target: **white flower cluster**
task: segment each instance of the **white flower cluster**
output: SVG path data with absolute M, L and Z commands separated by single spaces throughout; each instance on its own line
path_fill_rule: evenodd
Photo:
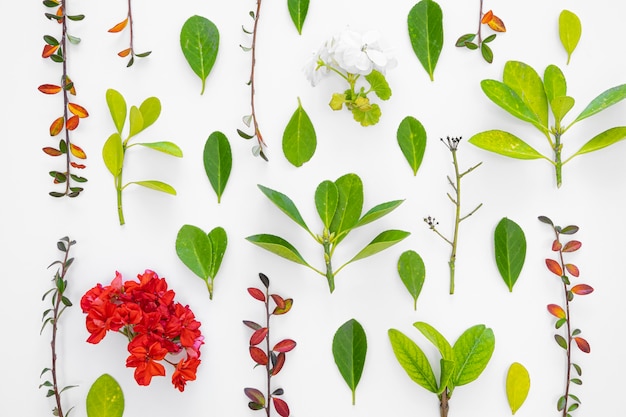
M 383 50 L 380 40 L 380 34 L 376 31 L 369 31 L 363 34 L 346 28 L 344 31 L 334 36 L 323 44 L 321 48 L 314 54 L 304 69 L 307 78 L 314 87 L 326 74 L 332 71 L 331 67 L 340 72 L 347 74 L 368 75 L 372 70 L 376 70 L 384 74 L 387 69 L 391 69 L 397 65 L 396 59 L 388 52 Z

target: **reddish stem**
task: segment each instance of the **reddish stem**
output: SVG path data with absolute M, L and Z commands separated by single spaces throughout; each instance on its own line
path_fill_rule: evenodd
M 257 4 L 256 13 L 254 18 L 254 22 L 252 38 L 251 51 L 252 56 L 251 60 L 250 89 L 251 113 L 254 129 L 255 136 L 257 137 L 258 144 L 260 151 L 260 155 L 264 160 L 268 160 L 262 149 L 266 146 L 266 145 L 262 137 L 257 120 L 255 106 L 255 76 L 256 54 L 256 45 L 258 22 L 260 17 L 260 13 L 262 0 L 257 0 Z

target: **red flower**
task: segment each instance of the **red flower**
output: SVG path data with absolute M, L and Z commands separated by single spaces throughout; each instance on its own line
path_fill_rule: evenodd
M 126 367 L 135 367 L 134 377 L 138 384 L 144 386 L 149 385 L 153 376 L 165 376 L 165 370 L 164 366 L 156 361 L 164 359 L 168 351 L 157 342 L 152 342 L 149 346 L 145 343 L 135 345 L 131 347 L 133 343 L 129 344 L 129 352 L 132 354 L 127 358 Z
M 187 381 L 192 381 L 196 379 L 197 368 L 201 361 L 197 359 L 192 358 L 187 360 L 182 360 L 176 365 L 176 369 L 172 376 L 172 382 L 179 391 L 183 392 Z

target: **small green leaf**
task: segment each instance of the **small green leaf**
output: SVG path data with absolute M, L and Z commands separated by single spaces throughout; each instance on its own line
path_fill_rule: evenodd
M 559 17 L 559 37 L 568 55 L 567 64 L 569 64 L 572 54 L 581 38 L 582 30 L 581 22 L 577 15 L 568 10 L 563 10 Z
M 194 73 L 201 79 L 202 85 L 200 95 L 204 94 L 206 80 L 216 60 L 219 47 L 219 32 L 215 24 L 205 17 L 195 15 L 186 20 L 181 30 L 180 37 L 180 44 L 184 56 Z
M 501 276 L 511 292 L 521 272 L 525 260 L 526 250 L 526 241 L 524 232 L 518 224 L 507 218 L 502 218 L 496 227 L 494 234 L 495 258 L 497 266 Z
M 372 222 L 381 218 L 397 208 L 405 200 L 395 200 L 379 204 L 369 210 L 362 216 L 354 227 L 355 228 L 360 227 L 364 225 Z
M 609 89 L 605 91 L 592 100 L 589 104 L 579 115 L 572 124 L 591 116 L 621 101 L 626 98 L 626 84 L 623 84 Z
M 154 180 L 148 180 L 144 181 L 133 181 L 128 184 L 134 184 L 158 191 L 160 191 L 172 195 L 176 195 L 176 191 L 173 187 L 166 183 L 160 181 Z
M 292 20 L 299 34 L 301 35 L 303 26 L 308 10 L 309 4 L 309 0 L 288 0 L 288 9 Z
M 560 96 L 553 99 L 550 103 L 555 120 L 555 123 L 560 124 L 563 118 L 573 107 L 576 101 L 571 97 L 567 96 Z
M 554 337 L 558 345 L 562 348 L 566 350 L 567 350 L 567 342 L 563 336 L 556 334 L 555 333 Z
M 360 177 L 353 173 L 349 173 L 342 176 L 335 181 L 338 191 L 338 204 L 329 229 L 330 232 L 335 233 L 337 239 L 336 243 L 339 243 L 359 221 L 363 205 L 363 185 Z
M 482 149 L 512 158 L 527 160 L 546 158 L 525 142 L 509 132 L 498 130 L 491 130 L 476 134 L 470 138 L 468 142 Z
M 179 258 L 192 272 L 205 281 L 211 276 L 211 272 L 213 261 L 213 249 L 211 239 L 203 230 L 198 227 L 191 225 L 183 225 L 178 232 L 176 240 L 176 252 Z
M 400 277 L 405 286 L 414 300 L 414 310 L 416 310 L 417 304 L 417 300 L 421 292 L 425 279 L 425 265 L 420 255 L 414 251 L 409 250 L 402 253 L 398 260 L 397 269 Z
M 409 338 L 401 332 L 395 329 L 388 329 L 388 336 L 396 358 L 409 377 L 415 382 L 430 392 L 437 393 L 439 390 L 437 383 L 432 367 L 423 351 Z
M 528 372 L 522 364 L 515 362 L 509 367 L 506 380 L 506 392 L 509 405 L 514 416 L 515 412 L 522 406 L 528 395 L 530 388 L 530 377 Z
M 391 98 L 392 92 L 388 83 L 384 75 L 380 72 L 376 70 L 372 70 L 369 75 L 364 76 L 370 85 L 372 91 L 382 100 L 387 100 Z
M 352 107 L 352 112 L 354 120 L 358 122 L 363 126 L 370 126 L 374 125 L 378 123 L 382 114 L 379 105 L 375 103 L 371 104 L 367 98 L 367 103 L 363 104 L 356 105 Z
M 489 43 L 496 39 L 496 34 L 491 34 L 491 35 L 483 39 L 483 43 Z
M 457 366 L 453 380 L 455 386 L 460 386 L 471 382 L 478 378 L 487 365 L 492 355 L 495 348 L 495 337 L 492 330 L 481 324 L 472 327 L 468 329 L 458 338 L 453 347 L 454 354 Z
M 260 234 L 246 237 L 246 240 L 271 252 L 277 255 L 296 263 L 310 267 L 294 246 L 282 238 L 271 234 Z
M 128 138 L 134 136 L 142 131 L 144 127 L 144 123 L 142 114 L 140 110 L 135 106 L 131 106 L 130 111 L 130 115 L 129 119 L 130 125 Z
M 371 242 L 349 261 L 346 263 L 350 263 L 371 256 L 392 246 L 409 236 L 411 233 L 401 230 L 389 230 L 382 232 L 374 238 Z
M 414 176 L 416 176 L 418 170 L 421 165 L 425 152 L 427 141 L 427 135 L 423 126 L 418 120 L 411 116 L 406 116 L 401 122 L 397 131 L 397 142 L 402 152 L 413 171 Z
M 108 138 L 103 147 L 102 154 L 105 165 L 114 177 L 118 177 L 122 172 L 124 156 L 124 152 L 121 138 L 119 133 L 114 133 Z
M 127 106 L 124 97 L 117 91 L 113 89 L 108 89 L 106 92 L 106 101 L 112 118 L 116 128 L 120 136 L 122 135 L 122 131 L 125 123 L 127 112 Z
M 288 123 L 283 134 L 282 146 L 283 152 L 287 160 L 296 167 L 299 167 L 310 160 L 314 154 L 317 144 L 317 139 L 314 127 L 308 115 L 302 106 L 298 97 L 298 106 Z
M 332 220 L 337 208 L 338 200 L 338 190 L 336 185 L 332 181 L 326 180 L 319 184 L 315 193 L 315 203 L 317 211 L 326 229 L 329 229 Z
M 434 71 L 443 46 L 443 15 L 440 7 L 434 0 L 422 0 L 414 5 L 410 11 L 407 18 L 409 36 L 413 50 L 422 65 L 429 75 L 432 82 L 434 79 Z
M 205 171 L 210 183 L 216 194 L 218 203 L 221 203 L 221 197 L 226 187 L 232 168 L 232 151 L 227 137 L 221 132 L 217 131 L 210 134 L 205 144 L 203 154 L 203 160 Z
M 438 331 L 433 327 L 427 323 L 423 322 L 416 322 L 412 325 L 417 329 L 438 349 L 443 359 L 454 362 L 455 358 L 454 352 L 452 347 L 445 337 Z
M 156 97 L 149 97 L 141 103 L 139 108 L 142 118 L 142 126 L 141 130 L 145 129 L 151 125 L 157 120 L 160 115 L 161 111 L 161 105 L 160 100 Z
M 355 405 L 355 394 L 357 386 L 361 378 L 364 367 L 367 349 L 367 340 L 365 332 L 360 323 L 353 318 L 343 324 L 336 332 L 333 338 L 332 349 L 334 360 L 342 376 L 352 392 L 352 404 Z
M 596 151 L 614 144 L 625 139 L 626 137 L 626 126 L 621 126 L 609 129 L 597 135 L 584 144 L 572 157 L 575 156 L 591 152 Z
M 209 270 L 209 277 L 214 279 L 217 275 L 227 248 L 228 241 L 226 231 L 221 227 L 217 227 L 208 232 L 208 237 L 211 243 L 211 255 L 212 261 Z
M 107 374 L 102 374 L 91 386 L 87 395 L 86 402 L 86 411 L 88 417 L 122 417 L 124 410 L 124 397 L 123 392 L 120 386 L 114 378 Z
M 482 56 L 486 62 L 491 63 L 493 62 L 493 52 L 491 48 L 490 48 L 485 40 L 481 45 L 481 52 Z
M 171 142 L 165 141 L 160 142 L 144 143 L 135 143 L 137 145 L 149 148 L 155 150 L 177 157 L 182 157 L 183 155 L 182 150 L 175 144 Z
M 458 38 L 455 44 L 456 47 L 465 47 L 466 42 L 470 42 L 474 40 L 476 36 L 476 34 L 475 34 L 469 33 L 471 34 L 465 34 Z
M 548 102 L 551 103 L 557 97 L 562 97 L 567 95 L 567 86 L 565 78 L 561 70 L 557 66 L 553 65 L 549 65 L 544 72 L 544 78 L 543 82 Z
M 258 188 L 282 211 L 290 218 L 303 228 L 309 232 L 309 229 L 296 206 L 290 198 L 284 194 L 259 184 L 258 183 Z

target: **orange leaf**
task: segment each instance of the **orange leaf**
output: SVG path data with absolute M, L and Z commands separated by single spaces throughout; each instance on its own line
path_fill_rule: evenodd
M 552 250 L 555 251 L 559 251 L 562 247 L 562 245 L 557 238 L 553 242 L 552 246 Z
M 56 85 L 50 84 L 43 84 L 38 87 L 39 91 L 45 94 L 55 94 L 61 91 L 62 89 L 61 87 Z
M 76 157 L 80 159 L 86 159 L 87 156 L 86 155 L 84 151 L 79 147 L 73 144 L 70 144 L 70 149 L 72 154 Z
M 128 18 L 127 18 L 121 22 L 118 23 L 107 31 L 110 33 L 116 33 L 121 31 L 126 27 L 128 22 Z
M 481 20 L 481 22 L 482 24 L 486 24 L 493 18 L 493 14 L 492 10 L 490 10 L 484 14 Z
M 562 250 L 564 252 L 573 252 L 579 249 L 582 245 L 583 244 L 579 241 L 574 240 L 567 242 L 564 246 Z
M 547 266 L 550 271 L 559 276 L 559 277 L 563 275 L 563 271 L 561 265 L 560 267 L 559 263 L 554 260 L 550 259 L 546 259 L 545 261 Z
M 121 57 L 125 57 L 129 55 L 131 51 L 131 48 L 127 48 L 119 52 L 118 53 L 117 55 Z
M 64 124 L 64 117 L 62 116 L 58 118 L 51 124 L 49 131 L 51 136 L 55 136 L 59 134 L 63 128 Z
M 562 319 L 566 318 L 566 314 L 562 307 L 558 305 L 554 304 L 549 304 L 547 307 L 548 311 L 554 316 L 560 319 Z
M 493 30 L 497 32 L 506 32 L 506 28 L 502 20 L 498 17 L 494 15 L 493 15 L 492 19 L 488 22 L 488 26 Z
M 578 277 L 580 273 L 578 267 L 572 264 L 566 264 L 565 267 L 570 274 L 575 277 Z
M 68 103 L 68 110 L 73 114 L 81 118 L 85 118 L 89 116 L 87 110 L 83 107 L 77 104 L 73 103 Z
M 78 116 L 71 116 L 67 121 L 66 126 L 68 130 L 72 131 L 78 127 L 79 121 L 80 120 Z
M 44 147 L 43 150 L 45 153 L 51 156 L 59 156 L 63 154 L 57 149 L 50 147 Z
M 71 162 L 71 166 L 77 169 L 85 169 L 86 167 L 86 165 L 82 164 L 74 163 L 76 162 Z
M 266 301 L 266 298 L 263 292 L 260 290 L 256 288 L 248 288 L 248 291 L 251 296 L 256 299 L 260 301 Z
M 263 328 L 256 330 L 252 335 L 249 342 L 250 346 L 255 346 L 262 342 L 264 340 L 268 333 L 268 329 L 267 327 L 263 327 Z
M 575 337 L 574 339 L 579 349 L 585 353 L 590 353 L 590 346 L 588 342 L 583 338 L 579 337 Z
M 64 17 L 64 14 L 63 7 L 59 7 L 56 12 L 56 15 L 59 17 Z M 60 19 L 56 21 L 60 24 L 63 22 L 63 19 Z
M 572 293 L 579 295 L 586 295 L 591 293 L 595 290 L 592 287 L 586 284 L 577 284 L 571 288 Z
M 59 49 L 60 45 L 52 45 L 46 44 L 43 49 L 42 56 L 43 58 L 47 58 L 54 54 L 54 53 Z

